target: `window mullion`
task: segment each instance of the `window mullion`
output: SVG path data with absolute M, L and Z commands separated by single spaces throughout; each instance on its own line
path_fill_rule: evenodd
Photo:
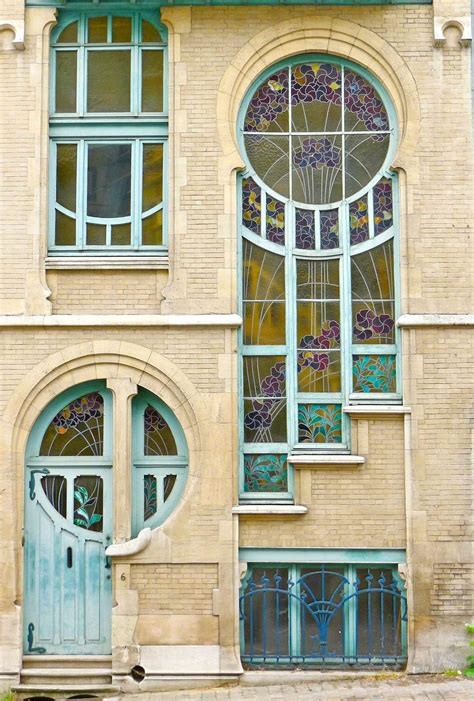
M 351 359 L 352 329 L 351 271 L 350 267 L 351 263 L 350 253 L 348 204 L 344 202 L 339 209 L 340 225 L 340 234 L 343 252 L 341 258 L 342 267 L 340 292 L 341 336 L 341 394 L 343 407 L 347 403 L 350 391 L 352 366 Z M 350 447 L 350 419 L 344 414 L 342 418 L 343 434 L 343 442 Z
M 287 430 L 288 452 L 291 452 L 297 440 L 297 406 L 296 402 L 297 382 L 296 340 L 296 259 L 292 252 L 294 241 L 294 204 L 287 203 L 285 213 L 286 229 L 286 312 L 287 382 Z
M 346 602 L 344 609 L 344 649 L 343 653 L 347 662 L 349 658 L 355 658 L 357 650 L 357 616 L 358 596 L 351 596 L 354 592 L 357 573 L 356 565 L 352 564 L 348 564 L 345 569 L 345 576 L 348 581 L 345 586 L 345 597 L 349 597 Z
M 132 145 L 132 155 L 131 164 L 132 172 L 131 211 L 132 215 L 131 228 L 131 244 L 135 251 L 140 247 L 141 241 L 141 225 L 142 197 L 141 176 L 143 164 L 143 141 L 136 139 Z
M 78 141 L 77 168 L 77 197 L 76 220 L 76 246 L 83 251 L 86 241 L 86 225 L 87 203 L 87 143 L 83 140 Z

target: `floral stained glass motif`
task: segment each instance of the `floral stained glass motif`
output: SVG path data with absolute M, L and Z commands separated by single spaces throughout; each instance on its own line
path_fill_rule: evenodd
M 144 414 L 144 455 L 177 455 L 177 447 L 171 430 L 168 424 L 161 414 L 153 407 L 149 405 L 146 408 Z
M 292 176 L 293 198 L 297 201 L 312 204 L 321 204 L 340 200 L 342 196 L 342 141 L 340 136 L 331 135 L 319 137 L 309 136 L 305 137 L 299 136 L 292 137 Z
M 280 454 L 244 454 L 244 492 L 284 492 L 288 491 L 288 473 L 286 455 Z
M 342 440 L 342 414 L 340 405 L 332 404 L 301 404 L 298 408 L 298 438 L 300 443 L 340 443 Z
M 285 343 L 285 257 L 261 248 L 244 239 L 243 246 L 243 291 L 244 313 L 244 345 L 276 345 Z
M 352 287 L 353 343 L 386 343 L 391 344 L 395 342 L 394 319 L 394 283 L 393 260 L 393 241 L 389 240 L 384 244 L 366 252 L 352 257 L 351 262 Z
M 350 70 L 345 69 L 344 97 L 345 119 L 345 126 L 347 131 L 365 131 L 372 132 L 371 137 L 374 141 L 381 140 L 381 135 L 376 132 L 385 131 L 389 129 L 389 124 L 388 115 L 381 99 L 376 90 L 365 78 Z
M 261 205 L 261 189 L 251 177 L 242 179 L 242 224 L 256 235 L 261 235 L 261 224 L 262 220 Z
M 285 240 L 285 204 L 267 195 L 266 208 L 266 239 L 277 244 L 284 244 Z
M 66 519 L 67 513 L 67 481 L 65 477 L 58 475 L 48 475 L 41 478 L 41 483 L 44 493 L 55 510 Z
M 314 62 L 295 66 L 292 70 L 291 95 L 292 109 L 292 128 L 297 132 L 318 131 L 337 131 L 341 129 L 341 101 L 342 79 L 341 70 L 339 66 L 327 63 Z
M 88 530 L 98 532 L 102 532 L 103 528 L 103 481 L 101 477 L 97 476 L 82 476 L 74 479 L 74 512 L 73 521 L 75 525 Z
M 353 391 L 367 393 L 396 393 L 396 355 L 373 355 L 369 356 L 361 355 L 353 355 Z
M 155 476 L 151 474 L 146 474 L 144 477 L 143 487 L 144 511 L 144 521 L 146 521 L 156 514 L 158 505 L 157 500 L 157 480 Z
M 295 213 L 295 244 L 297 248 L 308 250 L 314 250 L 316 245 L 315 230 L 315 214 L 313 210 L 305 210 L 296 208 Z
M 289 90 L 288 69 L 286 68 L 277 72 L 271 76 L 257 89 L 252 98 L 248 107 L 244 125 L 245 131 L 259 132 L 274 131 L 288 131 Z
M 391 179 L 385 177 L 380 179 L 373 189 L 374 217 L 374 231 L 375 235 L 381 234 L 392 226 L 393 222 L 393 209 L 392 186 Z
M 47 456 L 98 456 L 103 454 L 104 402 L 102 396 L 97 392 L 92 392 L 77 399 L 67 405 L 59 412 L 55 416 L 45 432 L 40 449 L 40 455 Z
M 253 356 L 244 357 L 244 442 L 286 442 L 286 403 L 284 399 L 286 392 L 286 368 L 284 357 L 270 356 L 257 357 Z
M 349 205 L 350 229 L 350 243 L 352 245 L 366 241 L 369 237 L 369 226 L 368 203 L 367 194 Z
M 339 218 L 337 209 L 331 210 L 323 210 L 320 214 L 320 231 L 321 249 L 327 250 L 339 247 Z

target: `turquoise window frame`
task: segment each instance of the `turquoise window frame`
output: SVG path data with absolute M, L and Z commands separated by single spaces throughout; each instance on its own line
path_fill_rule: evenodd
M 184 432 L 178 420 L 172 411 L 163 401 L 147 390 L 141 388 L 132 402 L 132 536 L 136 536 L 140 530 L 146 527 L 155 528 L 162 524 L 176 508 L 183 494 L 188 474 L 188 449 Z M 160 413 L 167 423 L 173 435 L 177 449 L 177 455 L 164 456 L 144 455 L 144 410 L 150 405 Z M 165 471 L 169 474 L 177 475 L 177 479 L 169 497 L 163 505 L 159 506 L 155 515 L 144 521 L 144 514 L 143 475 L 148 474 L 157 475 Z
M 53 257 L 66 255 L 87 256 L 153 255 L 162 256 L 168 254 L 168 69 L 167 29 L 159 20 L 159 13 L 117 5 L 116 9 L 110 7 L 75 10 L 60 10 L 58 23 L 51 35 L 50 65 L 49 126 L 50 143 L 49 156 L 48 255 Z M 107 226 L 107 240 L 110 240 L 110 226 L 131 221 L 131 245 L 86 245 L 86 202 L 87 166 L 85 148 L 86 143 L 117 144 L 132 144 L 131 180 L 131 217 L 114 218 L 91 218 L 92 222 Z M 87 79 L 86 51 L 110 51 L 129 49 L 131 53 L 131 112 L 86 112 Z M 76 245 L 56 245 L 55 240 L 55 213 L 57 208 L 71 217 L 71 213 L 56 204 L 56 146 L 62 143 L 78 143 L 76 178 Z M 145 213 L 141 213 L 142 179 L 142 147 L 144 143 L 163 144 L 163 184 L 162 201 Z M 55 113 L 55 91 L 56 57 L 57 51 L 77 51 L 77 113 Z M 141 58 L 143 50 L 150 51 L 161 51 L 163 55 L 163 112 L 140 112 L 142 83 Z M 126 43 L 86 45 L 87 20 L 91 17 L 124 17 L 132 18 L 132 41 Z M 162 243 L 158 245 L 142 245 L 141 240 L 141 224 L 145 214 L 150 215 L 162 209 Z M 159 31 L 163 41 L 159 43 L 141 43 L 141 20 L 149 22 Z M 78 42 L 73 44 L 58 44 L 56 40 L 65 28 L 74 21 L 78 21 Z M 112 21 L 108 19 L 108 33 L 110 38 Z
M 261 548 L 239 548 L 239 560 L 247 564 L 247 569 L 241 581 L 239 597 L 243 595 L 254 568 L 284 569 L 288 571 L 288 581 L 297 582 L 302 569 L 319 565 L 338 566 L 343 568 L 345 578 L 350 582 L 355 582 L 358 568 L 390 569 L 393 577 L 401 591 L 406 591 L 404 581 L 397 566 L 406 562 L 405 550 L 397 549 L 337 549 L 285 548 L 281 549 Z M 289 629 L 291 662 L 288 657 L 281 656 L 275 661 L 264 658 L 255 658 L 251 664 L 264 664 L 271 667 L 290 663 L 295 664 L 294 658 L 298 658 L 301 631 L 300 626 L 300 603 L 296 597 L 288 597 L 289 608 L 288 614 L 291 625 Z M 344 616 L 344 640 L 345 644 L 344 657 L 326 661 L 326 666 L 348 663 L 346 658 L 355 658 L 357 633 L 356 626 L 357 617 L 356 612 L 357 598 L 355 597 L 346 602 L 347 610 Z M 408 621 L 401 619 L 401 629 L 402 657 L 407 659 L 408 649 Z M 245 644 L 244 621 L 239 620 L 241 654 L 245 656 Z M 375 657 L 369 662 L 373 664 L 385 664 L 385 661 Z
M 400 315 L 399 199 L 397 174 L 390 169 L 396 148 L 398 137 L 396 113 L 388 93 L 373 75 L 357 64 L 328 54 L 301 54 L 273 64 L 262 72 L 246 93 L 239 111 L 237 126 L 237 138 L 246 167 L 237 177 L 237 210 L 239 278 L 238 283 L 238 306 L 240 315 L 244 314 L 242 280 L 244 239 L 265 250 L 277 253 L 285 258 L 286 320 L 286 345 L 245 346 L 243 342 L 243 328 L 238 332 L 239 412 L 239 497 L 241 502 L 293 502 L 294 471 L 288 463 L 288 492 L 244 492 L 244 454 L 270 453 L 291 455 L 311 452 L 350 453 L 350 418 L 341 408 L 350 404 L 400 404 L 402 400 L 401 354 L 400 331 L 395 325 L 395 344 L 354 344 L 352 337 L 351 257 L 379 246 L 389 240 L 393 240 L 394 254 L 394 297 L 395 319 Z M 244 119 L 250 101 L 257 87 L 278 70 L 300 63 L 318 61 L 336 63 L 361 75 L 377 90 L 387 111 L 391 138 L 384 163 L 367 185 L 350 197 L 327 205 L 305 205 L 289 200 L 265 185 L 250 164 L 244 145 Z M 296 263 L 297 259 L 326 260 L 339 259 L 341 354 L 341 391 L 337 393 L 299 393 L 297 387 L 296 307 Z M 244 413 L 243 368 L 245 356 L 286 355 L 287 443 L 244 443 Z M 383 176 L 392 180 L 393 212 L 393 224 L 388 230 L 375 236 L 372 219 L 370 223 L 368 241 L 351 246 L 349 236 L 349 204 L 368 194 L 369 214 L 373 211 L 372 189 Z M 294 229 L 294 213 L 298 206 L 315 212 L 339 208 L 339 248 L 305 251 L 295 247 L 293 239 Z M 339 404 L 342 412 L 342 443 L 298 443 L 298 404 Z M 396 393 L 357 393 L 352 391 L 352 355 L 396 355 Z M 242 225 L 242 180 L 250 176 L 261 189 L 262 203 L 261 209 L 262 235 L 258 236 Z M 267 195 L 285 204 L 285 244 L 279 245 L 265 239 L 264 205 Z

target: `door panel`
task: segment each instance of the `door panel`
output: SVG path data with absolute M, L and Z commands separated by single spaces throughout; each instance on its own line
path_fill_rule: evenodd
M 106 566 L 105 547 L 109 544 L 112 532 L 111 513 L 111 469 L 107 467 L 47 467 L 39 474 L 39 470 L 28 469 L 29 489 L 26 494 L 25 523 L 25 604 L 24 608 L 25 654 L 110 654 L 111 600 L 111 571 Z

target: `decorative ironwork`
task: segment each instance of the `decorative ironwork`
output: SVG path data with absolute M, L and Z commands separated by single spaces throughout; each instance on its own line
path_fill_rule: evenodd
M 319 565 L 298 568 L 298 578 L 293 580 L 288 577 L 289 567 L 257 569 L 252 572 L 240 598 L 240 616 L 243 626 L 243 662 L 252 664 L 310 664 L 323 665 L 327 663 L 402 664 L 405 660 L 403 624 L 407 621 L 407 600 L 390 567 L 372 568 L 357 567 L 355 577 L 350 580 L 344 567 Z
M 41 474 L 45 475 L 49 474 L 49 470 L 45 468 L 41 469 L 34 469 L 30 471 L 29 488 L 29 496 L 32 501 L 36 498 L 35 487 L 35 474 Z
M 92 392 L 73 401 L 56 414 L 46 430 L 41 444 L 40 455 L 45 456 L 98 456 L 103 454 L 104 400 L 98 392 Z
M 27 642 L 28 644 L 28 652 L 43 654 L 47 652 L 46 648 L 39 646 L 34 646 L 34 633 L 35 627 L 33 623 L 29 623 L 28 626 Z

